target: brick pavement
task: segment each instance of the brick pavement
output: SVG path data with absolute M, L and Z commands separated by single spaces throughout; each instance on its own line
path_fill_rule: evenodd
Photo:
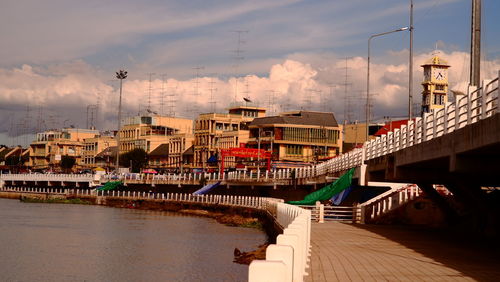
M 412 227 L 347 224 L 335 222 L 329 222 L 322 224 L 312 223 L 311 239 L 312 253 L 305 281 L 321 282 L 326 281 L 500 281 L 500 257 L 497 252 L 486 244 L 471 240 L 461 241 L 449 238 L 450 234 L 436 231 L 423 230 Z

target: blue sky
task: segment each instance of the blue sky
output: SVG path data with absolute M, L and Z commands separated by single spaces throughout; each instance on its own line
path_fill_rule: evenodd
M 19 1 L 3 0 L 0 11 L 0 34 L 2 41 L 0 52 L 0 115 L 11 124 L 20 124 L 20 120 L 26 117 L 26 104 L 30 105 L 32 112 L 28 127 L 33 131 L 36 123 L 35 110 L 42 108 L 44 119 L 52 113 L 59 122 L 68 119 L 77 126 L 85 126 L 85 107 L 99 100 L 101 105 L 100 126 L 110 130 L 116 117 L 115 109 L 117 84 L 113 80 L 114 71 L 124 67 L 130 73 L 125 85 L 125 109 L 131 114 L 144 110 L 149 76 L 152 72 L 155 110 L 160 112 L 159 99 L 162 73 L 169 79 L 165 89 L 176 94 L 176 115 L 192 117 L 209 110 L 208 78 L 216 81 L 218 110 L 222 111 L 232 97 L 250 96 L 262 105 L 268 104 L 270 90 L 278 92 L 272 112 L 286 109 L 284 101 L 292 101 L 296 108 L 333 111 L 340 120 L 344 111 L 343 96 L 340 85 L 343 79 L 342 63 L 348 56 L 348 71 L 352 93 L 363 92 L 365 85 L 367 40 L 370 35 L 409 25 L 409 1 L 393 0 L 309 1 L 289 0 L 263 1 L 55 1 Z M 427 58 L 437 46 L 443 56 L 449 58 L 456 73 L 452 83 L 459 83 L 467 78 L 467 53 L 469 49 L 471 0 L 414 0 L 415 60 Z M 403 115 L 405 111 L 404 102 L 408 74 L 406 69 L 409 32 L 401 32 L 374 39 L 372 47 L 373 62 L 381 73 L 395 73 L 374 80 L 374 90 L 380 93 L 375 99 L 374 116 Z M 483 56 L 486 62 L 484 73 L 493 73 L 500 60 L 499 12 L 500 0 L 483 0 Z M 195 68 L 202 65 L 200 88 L 201 97 L 193 101 Z M 235 69 L 234 51 L 237 47 L 237 30 L 243 30 L 241 48 L 243 58 Z M 4 124 L 0 129 L 0 143 L 8 143 L 6 135 L 19 135 Z M 420 93 L 420 68 L 415 66 L 415 93 Z M 241 92 L 248 81 L 248 93 L 232 93 L 236 82 Z M 199 111 L 188 113 L 185 106 L 195 102 Z M 303 96 L 312 95 L 313 103 L 306 103 Z M 55 121 L 49 127 L 62 126 Z M 306 93 L 311 87 L 318 91 Z

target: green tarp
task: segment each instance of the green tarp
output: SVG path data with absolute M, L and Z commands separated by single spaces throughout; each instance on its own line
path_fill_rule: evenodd
M 120 181 L 111 181 L 106 183 L 101 187 L 97 188 L 97 190 L 101 191 L 112 190 L 117 188 L 123 183 Z
M 291 201 L 287 202 L 288 204 L 299 205 L 314 205 L 318 201 L 325 201 L 331 199 L 333 196 L 338 194 L 349 187 L 352 181 L 352 176 L 354 172 L 355 168 L 353 168 L 343 175 L 336 181 L 326 186 L 321 189 L 311 193 L 306 196 L 303 200 L 297 201 Z

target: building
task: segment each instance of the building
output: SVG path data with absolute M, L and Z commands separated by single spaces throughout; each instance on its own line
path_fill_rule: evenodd
M 276 116 L 257 118 L 252 121 L 249 126 L 250 134 L 248 142 L 248 146 L 254 148 L 258 148 L 272 151 L 272 161 L 315 162 L 337 156 L 342 150 L 342 126 L 337 123 L 333 113 L 304 111 L 294 111 L 280 114 Z
M 102 161 L 99 166 L 96 162 L 96 156 L 107 149 L 107 148 L 116 146 L 116 139 L 112 136 L 96 136 L 96 137 L 84 139 L 84 145 L 82 153 L 82 165 L 88 168 L 102 167 Z M 109 168 L 111 164 L 105 163 L 107 168 Z
M 116 146 L 111 146 L 98 153 L 94 158 L 94 163 L 95 167 L 103 168 L 108 172 L 109 172 L 115 169 L 116 165 L 117 146 L 115 145 Z
M 168 156 L 169 144 L 162 144 L 158 146 L 148 154 L 148 166 L 151 168 L 155 168 L 158 170 L 166 167 L 168 160 Z
M 448 100 L 448 68 L 450 67 L 445 60 L 442 59 L 435 55 L 434 57 L 421 66 L 424 68 L 424 79 L 422 83 L 423 88 L 422 97 L 422 114 L 427 113 L 435 109 L 445 108 L 444 107 Z
M 195 121 L 194 137 L 194 167 L 205 168 L 208 161 L 216 158 L 220 150 L 230 148 L 239 147 L 243 144 L 247 143 L 249 135 L 248 125 L 256 118 L 265 117 L 265 108 L 246 106 L 236 106 L 229 109 L 228 113 L 214 113 L 200 114 Z M 226 167 L 234 167 L 234 157 L 230 157 L 226 162 Z
M 143 149 L 148 153 L 149 153 L 161 144 L 168 143 L 169 138 L 177 134 L 188 134 L 192 133 L 193 121 L 188 119 L 162 116 L 136 116 L 124 120 L 124 124 L 119 131 L 119 153 L 122 154 L 137 148 Z
M 61 130 L 53 130 L 37 133 L 35 141 L 30 144 L 30 156 L 29 165 L 35 169 L 44 169 L 58 166 L 61 160 L 62 156 L 67 156 L 74 157 L 76 161 L 75 164 L 79 166 L 83 165 L 82 153 L 84 149 L 84 140 L 88 138 L 94 138 L 99 135 L 98 130 L 70 128 L 66 128 Z

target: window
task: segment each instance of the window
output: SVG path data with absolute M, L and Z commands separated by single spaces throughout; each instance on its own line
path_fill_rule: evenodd
M 286 154 L 289 155 L 302 155 L 303 153 L 303 147 L 299 145 L 287 145 L 286 148 Z

